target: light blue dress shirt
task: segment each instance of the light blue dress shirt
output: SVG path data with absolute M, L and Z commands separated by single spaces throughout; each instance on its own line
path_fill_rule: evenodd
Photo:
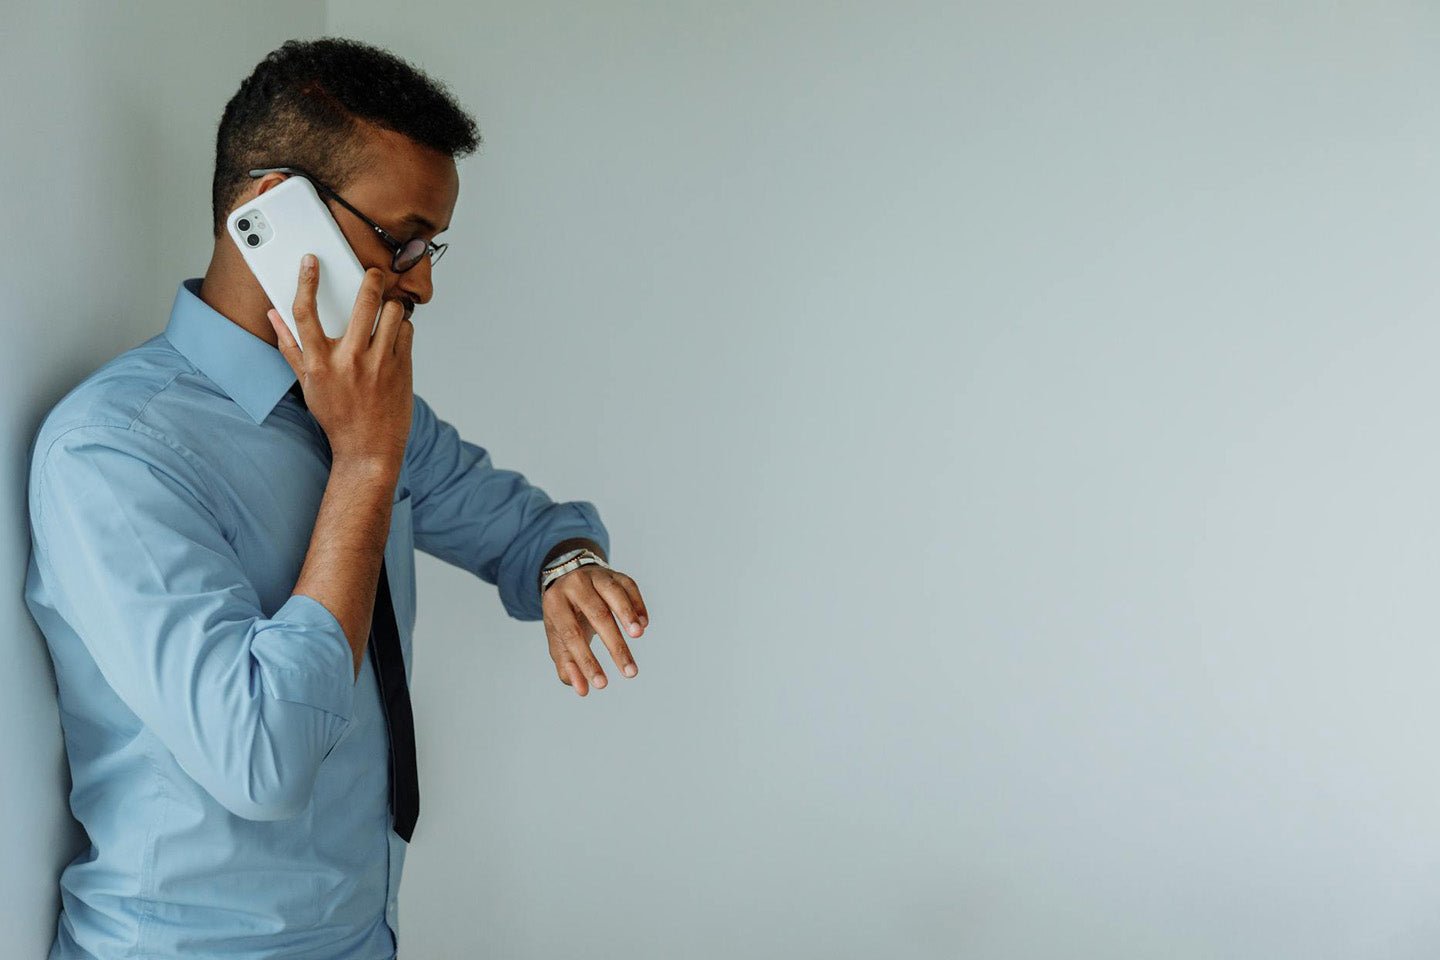
M 370 657 L 355 678 L 351 650 L 334 613 L 310 596 L 293 594 L 329 475 L 322 435 L 312 416 L 287 394 L 296 377 L 279 351 L 200 301 L 198 277 L 181 283 L 165 331 L 112 359 L 71 390 L 48 414 L 30 448 L 29 505 L 33 546 L 24 597 L 51 650 L 72 782 L 70 806 L 91 840 L 61 875 L 62 909 L 50 958 L 392 958 L 398 937 L 397 896 L 407 845 L 391 828 L 387 733 Z M 506 613 L 519 620 L 542 620 L 539 574 L 544 556 L 559 540 L 587 536 L 609 551 L 608 534 L 591 502 L 555 502 L 518 472 L 495 468 L 486 450 L 464 440 L 417 395 L 384 554 L 408 676 L 416 611 L 414 547 L 496 584 Z

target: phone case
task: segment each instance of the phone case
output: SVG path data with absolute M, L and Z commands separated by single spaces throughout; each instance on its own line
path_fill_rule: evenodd
M 315 305 L 321 326 L 328 338 L 344 336 L 365 272 L 332 215 L 308 180 L 304 176 L 293 175 L 232 211 L 226 221 L 227 231 L 259 283 L 303 350 L 304 346 L 292 313 L 302 255 L 313 252 L 320 266 Z M 379 309 L 372 323 L 372 334 L 378 325 Z

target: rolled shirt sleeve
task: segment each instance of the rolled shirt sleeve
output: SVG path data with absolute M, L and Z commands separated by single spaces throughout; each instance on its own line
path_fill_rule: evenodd
M 308 805 L 319 766 L 350 725 L 354 700 L 353 654 L 338 619 L 322 604 L 307 595 L 293 595 L 269 617 L 226 536 L 203 473 L 193 455 L 141 425 L 92 424 L 69 428 L 36 454 L 43 459 L 31 467 L 35 557 L 44 569 L 59 613 L 72 625 L 115 693 L 167 747 L 183 770 L 232 813 L 256 821 L 296 816 Z
M 517 471 L 496 468 L 487 450 L 461 438 L 454 426 L 439 418 L 419 395 L 414 395 L 412 427 L 406 453 L 415 546 L 496 586 L 505 609 L 513 619 L 543 620 L 539 575 L 544 558 L 552 545 L 573 537 L 586 537 L 598 543 L 609 557 L 609 536 L 593 503 L 586 501 L 556 502 Z

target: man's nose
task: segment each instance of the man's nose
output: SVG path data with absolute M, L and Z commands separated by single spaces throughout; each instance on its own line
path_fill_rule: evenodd
M 418 304 L 423 304 L 429 301 L 433 294 L 430 257 L 427 255 L 407 271 L 401 274 L 395 288 L 402 295 Z

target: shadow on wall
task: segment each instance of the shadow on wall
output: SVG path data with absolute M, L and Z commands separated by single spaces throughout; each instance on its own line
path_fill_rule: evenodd
M 178 281 L 163 272 L 194 259 L 193 241 L 208 234 L 208 143 L 202 138 L 182 152 L 171 149 L 182 132 L 166 128 L 141 83 L 118 82 L 87 61 L 82 39 L 56 47 L 63 66 L 76 70 L 71 86 L 57 94 L 78 122 L 33 133 L 37 145 L 22 176 L 6 177 L 5 208 L 15 219 L 43 224 L 64 253 L 27 263 L 22 272 L 0 275 L 10 300 L 0 322 L 11 343 L 26 345 L 2 370 L 0 396 L 7 408 L 5 443 L 10 455 L 10 510 L 0 518 L 0 541 L 7 545 L 1 570 L 14 591 L 4 649 L 0 651 L 0 718 L 8 735 L 0 741 L 0 807 L 6 827 L 0 839 L 0 921 L 6 932 L 5 957 L 43 958 L 53 942 L 60 905 L 59 878 L 66 865 L 89 849 L 89 838 L 69 810 L 71 779 L 64 745 L 54 672 L 46 641 L 22 599 L 31 550 L 28 498 L 30 446 L 45 416 L 71 389 L 114 356 L 160 332 Z M 172 169 L 183 162 L 195 167 L 180 181 Z M 44 336 L 37 335 L 37 319 L 44 320 Z M 187 202 L 175 202 L 181 187 Z M 16 172 L 0 165 L 0 176 Z
M 0 400 L 7 414 L 0 422 L 10 469 L 1 475 L 0 500 L 11 506 L 0 514 L 0 574 L 12 587 L 0 657 L 0 886 L 1 958 L 44 959 L 53 943 L 60 903 L 58 879 L 65 865 L 88 849 L 88 839 L 69 811 L 70 782 L 49 648 L 21 598 L 30 556 L 28 501 L 29 446 L 44 416 L 67 391 L 105 362 L 162 330 L 178 283 L 202 272 L 211 248 L 210 193 L 216 123 L 242 77 L 286 38 L 324 33 L 326 6 L 321 0 L 253 0 L 243 5 L 200 5 L 173 0 L 134 5 L 78 0 L 67 4 L 18 4 L 0 31 L 0 85 L 18 95 L 0 99 L 0 129 L 24 148 L 0 152 L 0 206 L 12 222 L 28 224 L 47 239 L 38 256 L 0 258 L 0 331 L 11 348 L 0 354 Z
M 0 740 L 0 767 L 5 770 L 2 808 L 6 824 L 0 892 L 12 923 L 23 918 L 27 924 L 21 939 L 29 946 L 15 957 L 45 957 L 45 949 L 35 953 L 33 936 L 52 936 L 60 905 L 58 881 L 65 866 L 89 847 L 88 837 L 71 815 L 68 800 L 71 783 L 60 722 L 53 668 L 44 637 L 18 596 L 0 659 L 7 665 L 0 673 L 0 703 L 3 707 L 3 727 L 9 735 Z M 29 560 L 29 527 L 23 460 L 20 481 L 11 487 L 21 493 L 13 499 L 6 523 L 5 581 L 23 587 Z M 15 946 L 13 924 L 7 924 L 9 945 Z

